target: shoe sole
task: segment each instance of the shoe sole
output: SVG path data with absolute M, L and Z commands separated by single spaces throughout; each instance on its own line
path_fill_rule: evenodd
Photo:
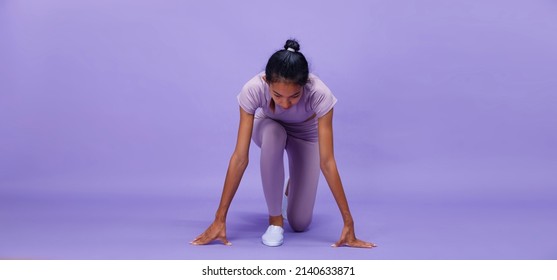
M 270 247 L 275 247 L 279 246 L 283 244 L 283 241 L 277 242 L 268 242 L 262 241 L 263 244 Z

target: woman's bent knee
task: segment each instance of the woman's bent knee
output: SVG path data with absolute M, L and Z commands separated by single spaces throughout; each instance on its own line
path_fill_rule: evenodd
M 297 232 L 301 232 L 306 231 L 311 223 L 311 218 L 309 219 L 299 220 L 301 219 L 297 219 L 294 217 L 290 217 L 289 215 L 288 220 L 288 222 L 293 231 Z

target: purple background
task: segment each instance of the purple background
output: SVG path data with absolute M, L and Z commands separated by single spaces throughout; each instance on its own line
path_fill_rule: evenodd
M 38 259 L 557 259 L 557 230 L 557 1 L 478 1 L 407 0 L 389 1 L 140 1 L 0 0 L 0 258 Z M 258 171 L 259 150 L 252 144 L 250 164 L 230 210 L 227 233 L 234 246 L 191 246 L 187 243 L 209 226 L 217 206 L 228 161 L 234 147 L 239 114 L 236 95 L 245 82 L 264 68 L 267 58 L 290 37 L 298 38 L 314 72 L 322 78 L 340 100 L 335 109 L 335 153 L 360 238 L 379 244 L 372 250 L 328 247 L 340 236 L 342 222 L 325 180 L 321 179 L 314 221 L 309 231 L 298 234 L 287 231 L 284 247 L 268 248 L 260 244 L 260 236 L 266 228 L 267 216 Z

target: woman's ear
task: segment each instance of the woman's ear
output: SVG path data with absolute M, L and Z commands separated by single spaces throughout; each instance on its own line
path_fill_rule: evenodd
M 266 75 L 265 74 L 263 75 L 262 76 L 263 81 L 267 83 Z

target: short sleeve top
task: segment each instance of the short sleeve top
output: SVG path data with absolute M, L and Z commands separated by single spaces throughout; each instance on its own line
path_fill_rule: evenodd
M 332 93 L 330 89 L 315 75 L 310 73 L 308 79 L 308 83 L 304 86 L 301 98 L 298 103 L 288 109 L 284 109 L 279 106 L 275 106 L 274 112 L 270 107 L 271 97 L 268 84 L 263 80 L 264 72 L 258 74 L 247 82 L 243 87 L 237 97 L 240 107 L 249 114 L 255 114 L 256 118 L 262 118 L 266 117 L 286 123 L 300 123 L 312 118 L 314 115 L 318 118 L 322 117 L 331 110 L 338 100 Z

